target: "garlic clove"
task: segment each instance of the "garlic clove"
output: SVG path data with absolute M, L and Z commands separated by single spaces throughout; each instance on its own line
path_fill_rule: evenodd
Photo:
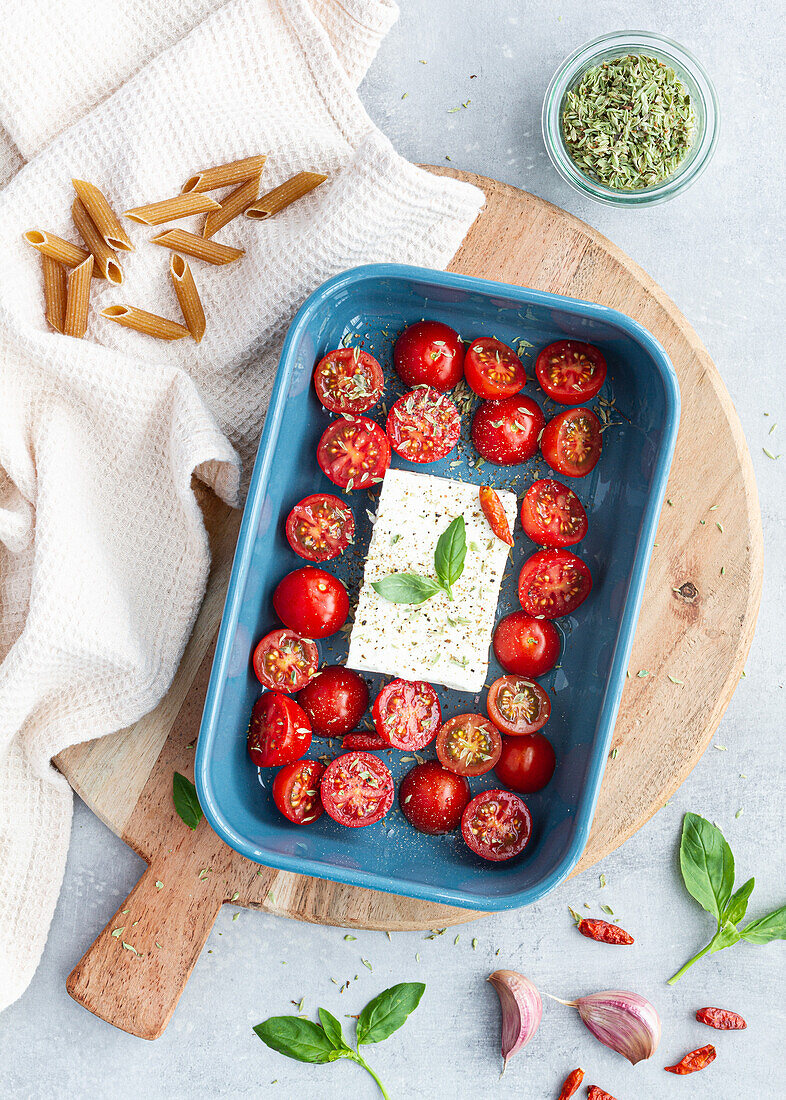
M 498 970 L 491 974 L 488 979 L 498 994 L 502 1013 L 502 1033 L 501 1046 L 504 1063 L 503 1072 L 510 1057 L 519 1052 L 535 1035 L 542 1018 L 542 999 L 536 987 L 525 976 L 510 970 Z
M 658 1046 L 661 1036 L 661 1022 L 655 1007 L 641 995 L 629 991 L 608 990 L 577 999 L 573 1003 L 578 1010 L 585 1025 L 600 1042 L 624 1056 L 633 1064 L 652 1056 Z

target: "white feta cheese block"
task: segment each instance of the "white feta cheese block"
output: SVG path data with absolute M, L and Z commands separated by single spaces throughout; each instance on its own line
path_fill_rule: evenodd
M 483 689 L 488 671 L 489 650 L 503 573 L 508 560 L 509 547 L 494 535 L 480 507 L 478 485 L 430 475 L 391 469 L 385 474 L 351 635 L 347 666 L 355 670 L 382 673 L 410 680 L 422 680 L 475 694 Z M 393 573 L 412 573 L 435 577 L 434 552 L 439 537 L 458 515 L 465 517 L 467 550 L 462 576 L 452 587 L 453 601 L 442 591 L 419 605 L 392 603 L 378 594 L 371 584 Z M 511 491 L 497 490 L 512 533 L 517 509 L 516 496 Z

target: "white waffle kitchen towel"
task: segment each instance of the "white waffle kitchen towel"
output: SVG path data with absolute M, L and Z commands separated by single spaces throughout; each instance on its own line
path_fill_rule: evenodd
M 63 876 L 71 819 L 71 791 L 49 762 L 64 747 L 126 727 L 155 706 L 170 684 L 202 599 L 209 563 L 207 541 L 191 485 L 193 472 L 232 505 L 238 503 L 260 431 L 284 332 L 302 299 L 327 278 L 355 264 L 389 260 L 442 268 L 453 255 L 484 201 L 475 188 L 419 170 L 399 157 L 364 112 L 355 90 L 398 11 L 391 0 L 132 0 L 7 0 L 3 8 L 3 63 L 0 67 L 0 171 L 9 181 L 0 193 L 0 861 L 0 1008 L 14 1001 L 28 985 L 41 954 Z M 174 195 L 195 169 L 263 151 L 269 156 L 262 183 L 269 188 L 301 169 L 324 170 L 330 181 L 268 223 L 237 219 L 216 238 L 245 249 L 243 260 L 222 269 L 192 262 L 209 323 L 203 343 L 158 343 L 98 317 L 103 306 L 122 301 L 178 318 L 166 251 L 148 243 L 154 231 L 127 223 L 138 251 L 122 256 L 127 276 L 122 288 L 95 279 L 87 340 L 55 335 L 44 323 L 40 259 L 22 240 L 23 231 L 39 227 L 77 241 L 70 219 L 72 176 L 95 182 L 118 210 Z

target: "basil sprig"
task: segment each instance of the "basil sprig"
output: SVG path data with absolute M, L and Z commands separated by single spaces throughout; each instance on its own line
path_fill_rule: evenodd
M 735 867 L 733 854 L 720 829 L 699 815 L 688 813 L 684 818 L 680 849 L 680 864 L 683 880 L 688 891 L 717 922 L 717 929 L 710 942 L 669 979 L 669 984 L 673 984 L 700 958 L 734 945 L 741 940 L 757 945 L 765 944 L 774 940 L 786 938 L 786 905 L 741 927 L 755 883 L 754 877 L 749 879 L 734 892 Z
M 173 800 L 176 811 L 180 817 L 191 830 L 195 830 L 203 815 L 202 809 L 199 803 L 195 786 L 188 778 L 175 771 L 173 778 Z
M 371 584 L 376 592 L 390 602 L 405 604 L 420 604 L 440 592 L 444 592 L 449 600 L 453 599 L 452 587 L 462 575 L 466 556 L 466 530 L 463 515 L 453 520 L 439 538 L 435 550 L 434 560 L 435 578 L 412 573 L 395 573 Z
M 272 1017 L 252 1028 L 258 1037 L 270 1048 L 292 1059 L 313 1064 L 325 1064 L 345 1057 L 361 1066 L 372 1076 L 386 1100 L 390 1098 L 381 1081 L 357 1050 L 346 1042 L 340 1021 L 321 1006 L 318 1010 L 320 1024 L 295 1016 Z M 383 1041 L 400 1028 L 418 1005 L 425 989 L 423 983 L 401 983 L 385 990 L 367 1004 L 358 1017 L 356 1025 L 356 1047 Z

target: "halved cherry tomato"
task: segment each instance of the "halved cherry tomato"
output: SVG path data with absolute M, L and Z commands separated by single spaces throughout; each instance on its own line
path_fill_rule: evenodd
M 421 321 L 406 328 L 397 340 L 394 349 L 395 369 L 405 384 L 411 387 L 426 384 L 441 392 L 446 392 L 455 386 L 463 376 L 464 347 L 456 332 L 444 323 L 429 321 Z
M 349 827 L 362 827 L 377 823 L 393 805 L 394 785 L 391 773 L 383 761 L 367 752 L 349 752 L 334 759 L 328 766 L 322 778 L 320 791 L 324 808 L 331 817 L 340 824 Z
M 579 405 L 594 398 L 604 383 L 607 371 L 606 361 L 599 349 L 589 344 L 571 340 L 564 340 L 551 344 L 539 353 L 535 368 L 538 381 L 546 393 L 556 402 L 567 405 Z
M 324 638 L 340 629 L 346 621 L 349 611 L 349 599 L 345 587 L 336 577 L 324 570 L 314 566 L 305 566 L 291 572 L 284 577 L 275 588 L 272 600 L 275 611 L 285 626 L 308 638 Z
M 560 638 L 557 630 L 549 620 L 536 618 L 522 611 L 511 613 L 500 621 L 495 629 L 493 637 L 493 648 L 498 661 L 507 672 L 531 677 L 540 676 L 551 670 L 556 663 L 560 652 Z
M 323 814 L 323 808 L 320 795 L 320 781 L 325 769 L 323 764 L 317 760 L 301 760 L 281 768 L 273 782 L 272 793 L 275 804 L 281 813 L 293 823 L 300 824 L 313 822 Z
M 536 682 L 520 676 L 510 675 L 497 679 L 488 691 L 487 708 L 490 719 L 503 733 L 516 736 L 532 734 L 542 728 L 548 721 L 551 711 L 551 701 L 546 691 Z
M 494 489 L 488 486 L 480 486 L 479 497 L 482 510 L 495 536 L 511 547 L 513 543 L 507 517 L 498 495 Z
M 344 736 L 342 740 L 342 748 L 345 752 L 354 750 L 359 751 L 372 751 L 389 750 L 391 746 L 375 733 L 359 731 L 354 733 L 350 733 Z
M 551 619 L 572 613 L 588 596 L 592 587 L 592 578 L 588 567 L 579 557 L 564 549 L 549 549 L 536 552 L 524 564 L 519 576 L 518 593 L 522 608 L 531 615 Z
M 434 739 L 441 722 L 441 710 L 438 697 L 433 687 L 426 682 L 396 679 L 384 687 L 376 697 L 372 710 L 372 716 L 378 735 L 394 748 L 410 751 L 423 748 Z
M 348 505 L 332 494 L 313 494 L 300 501 L 291 511 L 286 522 L 286 535 L 292 549 L 300 556 L 311 561 L 324 561 L 338 556 L 354 539 L 355 526 L 352 512 Z
M 405 817 L 420 832 L 434 835 L 446 833 L 458 828 L 464 808 L 470 800 L 471 794 L 467 779 L 444 768 L 436 761 L 428 761 L 413 767 L 401 781 L 399 789 L 399 804 Z
M 464 370 L 467 383 L 474 392 L 484 399 L 499 399 L 512 396 L 520 391 L 526 382 L 526 372 L 521 360 L 511 348 L 497 339 L 486 337 L 482 337 L 473 341 L 467 350 L 464 365 Z
M 369 694 L 366 682 L 358 673 L 341 666 L 328 666 L 320 671 L 298 694 L 297 701 L 309 718 L 314 734 L 324 737 L 340 737 L 354 729 L 367 709 Z
M 500 780 L 508 787 L 520 793 L 533 793 L 542 789 L 551 781 L 556 765 L 555 753 L 550 741 L 541 733 L 537 732 L 527 737 L 503 737 L 502 753 L 495 767 L 495 771 Z
M 523 800 L 513 793 L 503 790 L 487 790 L 474 797 L 463 812 L 461 825 L 463 838 L 470 849 L 484 859 L 497 862 L 512 858 L 522 851 L 530 839 L 532 824 L 530 812 Z
M 578 497 L 573 490 L 553 479 L 541 479 L 534 482 L 525 495 L 521 507 L 521 519 L 525 534 L 533 541 L 542 546 L 555 547 L 574 545 L 584 537 L 588 528 L 587 515 Z
M 247 751 L 253 763 L 259 767 L 266 767 L 288 764 L 299 759 L 307 752 L 312 740 L 312 732 L 307 716 L 293 699 L 276 691 L 267 691 L 253 705 L 247 737 Z
M 390 464 L 390 444 L 383 430 L 369 418 L 345 416 L 329 425 L 320 440 L 317 452 L 317 460 L 322 471 L 331 481 L 345 489 L 366 488 L 381 481 Z
M 438 390 L 427 386 L 422 386 L 405 395 L 394 403 L 387 418 L 386 431 L 393 449 L 402 457 L 410 461 L 419 463 L 435 461 L 444 457 L 454 448 L 460 436 L 461 424 L 459 411 L 450 399 Z
M 482 715 L 471 713 L 456 715 L 442 725 L 437 735 L 436 750 L 439 761 L 447 769 L 463 776 L 480 776 L 491 770 L 498 760 L 501 749 L 501 738 L 497 729 Z
M 533 456 L 538 448 L 538 438 L 545 424 L 545 417 L 539 406 L 529 397 L 518 395 L 498 401 L 482 402 L 474 417 L 471 430 L 472 442 L 482 457 L 497 465 L 520 464 Z
M 358 347 L 333 349 L 315 367 L 313 378 L 317 396 L 324 407 L 333 412 L 360 414 L 372 407 L 380 398 L 384 389 L 383 369 L 375 358 Z
M 548 422 L 541 437 L 541 450 L 548 465 L 565 476 L 582 477 L 590 473 L 597 463 L 601 454 L 602 444 L 600 421 L 589 408 L 568 409 Z
M 318 667 L 319 655 L 317 645 L 312 641 L 288 629 L 277 629 L 264 636 L 258 644 L 254 652 L 252 661 L 255 674 L 264 687 L 286 693 L 294 693 L 304 687 L 315 675 Z

